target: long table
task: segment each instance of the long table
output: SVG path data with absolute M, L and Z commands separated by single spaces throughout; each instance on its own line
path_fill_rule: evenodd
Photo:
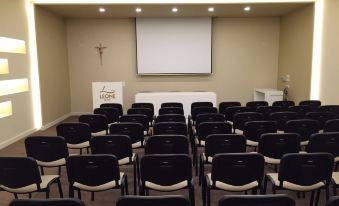
M 154 111 L 155 115 L 157 115 L 162 103 L 169 102 L 180 102 L 183 104 L 184 112 L 185 116 L 187 117 L 190 113 L 191 104 L 194 102 L 207 101 L 212 102 L 215 107 L 216 105 L 216 100 L 217 98 L 215 93 L 213 92 L 140 92 L 142 93 L 137 93 L 135 96 L 135 102 L 138 103 L 145 102 L 149 103 L 153 103 L 154 107 Z

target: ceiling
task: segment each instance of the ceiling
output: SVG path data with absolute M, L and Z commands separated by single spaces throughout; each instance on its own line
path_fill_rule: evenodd
M 190 17 L 206 16 L 221 17 L 276 17 L 284 15 L 295 10 L 314 3 L 306 2 L 299 2 L 297 3 L 263 3 L 241 4 L 140 4 L 106 4 L 102 5 L 96 4 L 42 4 L 37 6 L 39 6 L 67 18 L 118 18 L 141 17 L 181 17 L 185 16 Z M 106 13 L 99 13 L 98 10 L 101 6 L 106 9 Z M 251 6 L 251 11 L 246 12 L 242 9 L 246 6 Z M 176 7 L 180 10 L 176 13 L 171 12 L 172 7 Z M 210 7 L 214 7 L 215 11 L 213 13 L 206 11 Z M 135 10 L 138 7 L 144 10 L 140 13 L 136 13 Z

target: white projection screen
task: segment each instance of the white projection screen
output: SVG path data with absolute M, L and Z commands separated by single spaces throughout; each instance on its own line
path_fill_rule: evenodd
M 211 49 L 212 21 L 211 17 L 181 17 L 179 18 L 136 18 L 137 57 L 137 74 L 142 75 L 191 74 L 212 74 L 211 55 Z

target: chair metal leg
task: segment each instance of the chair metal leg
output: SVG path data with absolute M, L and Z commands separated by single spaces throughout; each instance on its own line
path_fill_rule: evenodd
M 195 206 L 195 200 L 194 187 L 192 184 L 189 188 L 189 198 L 191 202 L 191 206 Z
M 311 206 L 313 206 L 314 199 L 314 195 L 315 191 L 314 190 L 311 192 L 310 205 Z
M 42 175 L 44 175 L 44 170 L 42 166 L 40 166 L 41 174 Z
M 326 193 L 326 203 L 329 198 L 329 186 L 326 186 L 325 191 L 326 189 L 325 195 Z
M 262 193 L 265 194 L 266 194 L 267 188 L 268 178 L 266 175 L 264 178 L 264 184 Z
M 206 186 L 206 196 L 207 206 L 210 206 L 211 205 L 211 201 L 210 203 L 211 199 L 210 201 L 211 190 L 210 186 Z
M 49 194 L 50 192 L 48 187 L 46 190 L 46 199 L 49 199 Z
M 32 193 L 29 193 L 29 199 L 33 198 L 32 197 Z
M 201 185 L 202 179 L 203 176 L 204 178 L 204 174 L 202 173 L 204 173 L 203 169 L 204 171 L 204 166 L 202 158 L 203 158 L 202 155 L 201 155 L 199 159 L 199 185 Z
M 201 190 L 202 195 L 203 206 L 206 206 L 206 182 L 203 178 L 202 182 L 202 186 L 201 189 L 202 191 Z
M 91 201 L 94 201 L 94 192 L 91 192 Z
M 81 201 L 81 190 L 79 189 L 77 189 L 78 195 L 78 197 Z
M 18 195 L 15 193 L 13 193 L 15 199 L 18 199 Z
M 336 196 L 337 195 L 336 186 L 337 185 L 333 184 L 333 195 Z
M 318 189 L 316 195 L 316 199 L 315 206 L 318 206 L 320 194 L 321 189 Z
M 59 178 L 57 181 L 57 183 L 59 192 L 60 198 L 63 198 L 63 193 L 61 183 Z
M 134 186 L 134 195 L 138 194 L 137 193 L 137 185 L 136 172 L 137 172 L 136 169 L 136 162 L 134 162 L 133 165 L 133 172 L 134 180 L 133 178 L 134 184 L 133 182 Z
M 58 174 L 60 177 L 61 173 L 61 166 L 59 166 L 58 169 Z
M 126 175 L 125 180 L 125 194 L 128 195 L 129 195 L 128 188 L 128 180 Z
M 82 155 L 82 148 L 80 148 L 80 155 Z
M 74 189 L 71 184 L 70 186 L 69 184 L 69 196 L 70 198 L 74 198 Z

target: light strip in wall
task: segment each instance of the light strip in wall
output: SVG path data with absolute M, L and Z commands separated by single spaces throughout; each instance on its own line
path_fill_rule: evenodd
M 9 72 L 8 63 L 8 59 L 2 58 L 0 58 L 0 74 L 8 74 Z
M 25 41 L 11 38 L 5 37 L 0 37 L 0 52 L 9 53 L 14 53 L 25 54 L 26 52 L 26 50 Z
M 28 79 L 14 79 L 12 80 L 4 80 L 0 81 L 0 96 L 3 96 L 11 94 L 19 93 L 28 91 L 29 88 L 28 83 Z
M 8 101 L 4 102 L 0 102 L 0 119 L 5 117 L 13 115 L 12 114 L 12 103 L 11 101 Z
M 322 43 L 323 27 L 324 5 L 324 0 L 317 0 L 315 3 L 314 27 L 313 40 L 313 47 L 312 62 L 311 81 L 311 85 L 310 98 L 316 100 L 320 98 L 320 85 L 321 73 L 322 51 Z
M 30 65 L 31 71 L 30 77 L 31 81 L 31 88 L 33 111 L 34 125 L 36 129 L 40 129 L 42 126 L 42 121 L 41 102 L 40 91 L 39 74 L 38 61 L 37 50 L 36 35 L 35 24 L 35 20 L 34 1 L 30 0 L 26 0 L 26 13 L 28 22 L 29 42 Z

